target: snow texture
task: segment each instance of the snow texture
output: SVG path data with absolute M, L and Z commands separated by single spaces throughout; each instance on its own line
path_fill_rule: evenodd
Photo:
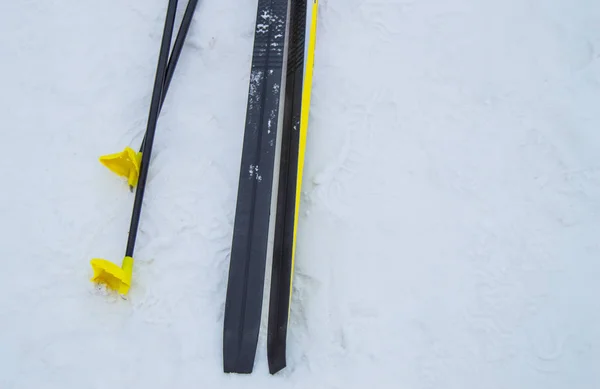
M 133 197 L 125 182 L 98 163 L 98 156 L 130 146 L 138 149 L 145 129 L 166 4 L 163 0 L 47 1 L 0 1 L 0 40 L 3 80 L 0 98 L 0 181 L 0 251 L 4 259 L 0 279 L 0 389 L 158 388 L 293 388 L 598 389 L 600 374 L 600 1 L 588 0 L 321 0 L 312 104 L 301 207 L 288 351 L 288 368 L 275 376 L 268 375 L 263 322 L 254 374 L 248 377 L 222 374 L 222 322 L 256 14 L 256 0 L 201 0 L 159 121 L 136 249 L 133 286 L 125 300 L 92 285 L 89 259 L 100 256 L 119 263 L 124 252 Z

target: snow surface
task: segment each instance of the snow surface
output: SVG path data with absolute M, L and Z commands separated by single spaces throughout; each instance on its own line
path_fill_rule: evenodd
M 377 388 L 595 389 L 600 387 L 600 1 L 588 0 L 321 0 L 314 83 L 288 349 L 288 368 L 274 377 L 268 374 L 263 331 L 253 376 L 223 375 L 221 356 L 223 311 L 248 85 L 257 0 L 201 0 L 160 118 L 135 257 L 134 282 L 126 300 L 99 289 L 89 282 L 91 257 L 122 260 L 133 199 L 124 182 L 98 163 L 99 155 L 139 146 L 145 127 L 166 4 L 164 0 L 44 1 L 0 1 L 1 90 L 0 217 L 0 389 L 161 388 Z

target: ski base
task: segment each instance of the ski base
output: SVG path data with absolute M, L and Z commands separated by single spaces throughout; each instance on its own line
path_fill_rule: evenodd
M 268 240 L 271 199 L 275 157 L 275 149 L 285 46 L 285 35 L 287 23 L 288 0 L 259 0 L 258 4 L 254 44 L 238 192 L 225 308 L 223 342 L 223 368 L 226 373 L 252 373 L 260 325 Z

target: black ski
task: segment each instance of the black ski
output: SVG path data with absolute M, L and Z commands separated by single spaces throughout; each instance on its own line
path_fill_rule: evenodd
M 283 73 L 288 0 L 259 0 L 258 4 L 247 108 L 232 245 L 225 308 L 223 342 L 223 355 L 224 371 L 228 373 L 252 373 L 260 326 L 267 251 L 278 120 Z
M 290 24 L 287 65 L 287 71 L 284 114 L 281 132 L 281 153 L 273 254 L 269 310 L 267 346 L 268 361 L 270 373 L 274 374 L 286 366 L 286 342 L 291 282 L 293 245 L 295 222 L 296 191 L 297 185 L 301 114 L 304 74 L 304 62 L 306 15 L 306 0 L 291 0 Z

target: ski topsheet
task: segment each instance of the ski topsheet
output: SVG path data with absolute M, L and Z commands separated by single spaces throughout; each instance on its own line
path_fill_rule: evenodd
M 297 229 L 301 187 L 312 84 L 312 75 L 316 37 L 318 0 L 298 0 L 292 0 L 290 14 L 290 26 L 287 63 L 287 75 L 285 93 L 285 104 L 281 137 L 281 154 L 273 252 L 267 345 L 269 368 L 271 375 L 286 367 L 286 341 L 291 301 Z
M 252 373 L 260 326 L 269 231 L 269 224 L 278 126 L 282 85 L 288 10 L 288 0 L 259 0 L 257 12 L 245 126 L 233 236 L 224 317 L 223 350 L 224 372 Z

